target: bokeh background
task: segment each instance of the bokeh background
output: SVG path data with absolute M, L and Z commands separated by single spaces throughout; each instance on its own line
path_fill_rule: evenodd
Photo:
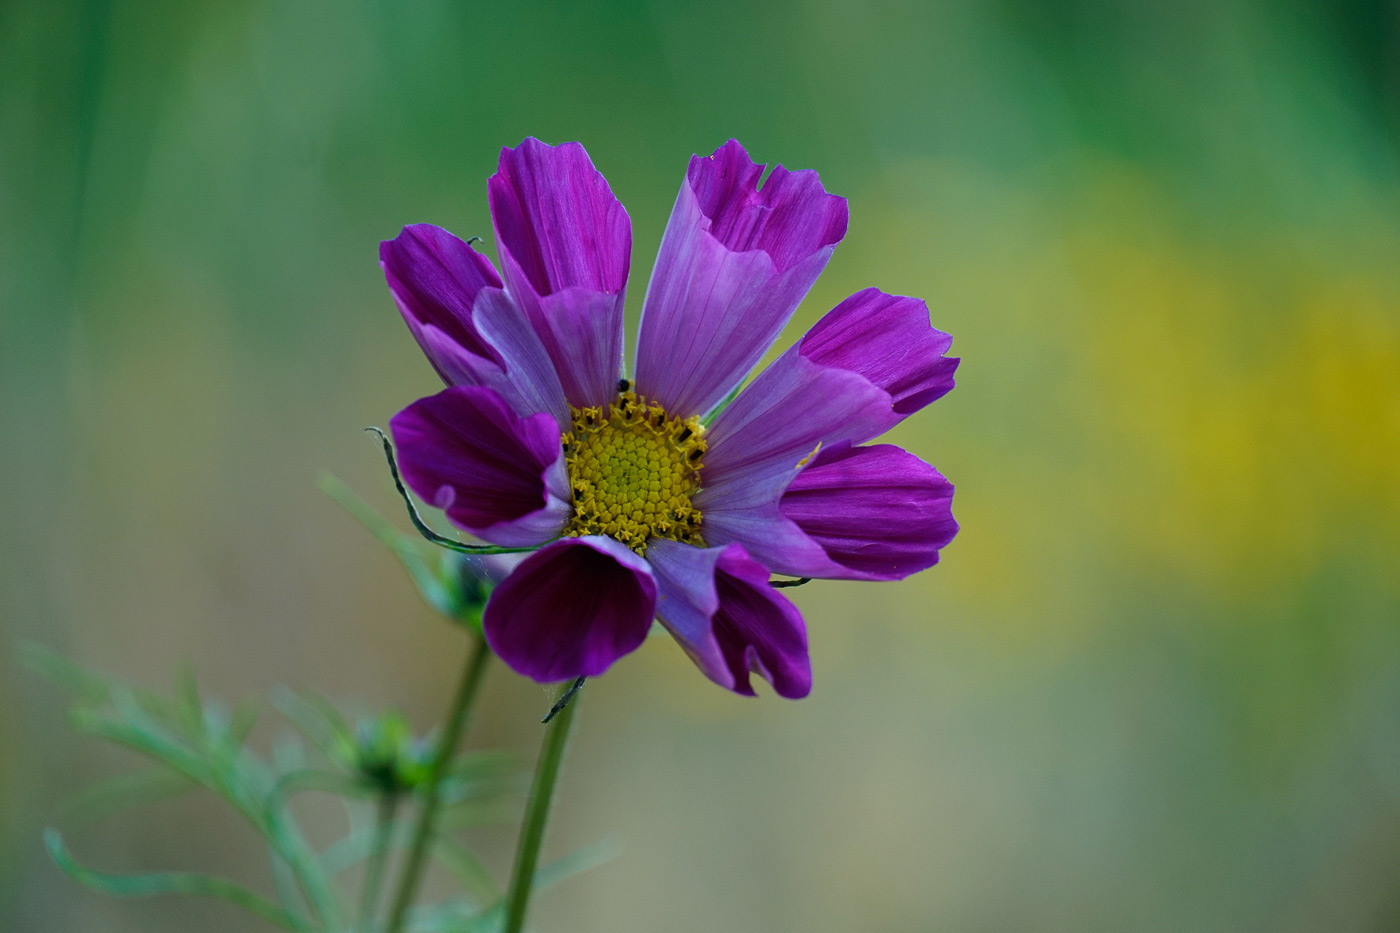
M 107 900 L 79 889 L 43 856 L 39 833 L 66 794 L 134 764 L 66 731 L 61 692 L 20 667 L 13 647 L 32 638 L 136 683 L 162 687 L 183 662 L 229 701 L 282 683 L 323 691 L 355 709 L 399 705 L 426 731 L 445 709 L 466 640 L 423 606 L 396 563 L 314 486 L 326 467 L 399 520 L 378 453 L 360 432 L 438 385 L 392 307 L 376 262 L 377 242 L 420 220 L 491 239 L 484 187 L 500 148 L 527 136 L 583 142 L 633 217 L 632 318 L 688 157 L 737 136 L 759 160 L 819 170 L 828 189 L 850 198 L 851 231 L 782 342 L 861 286 L 924 297 L 963 359 L 957 390 L 894 434 L 954 480 L 961 533 L 936 569 L 897 585 L 817 584 L 793 592 L 809 619 L 816 687 L 808 701 L 742 700 L 711 686 L 661 638 L 588 687 L 546 854 L 612 837 L 620 857 L 545 894 L 534 915 L 539 931 L 1364 931 L 1400 929 L 1400 11 L 1383 0 L 1144 2 L 993 0 L 584 3 L 332 0 L 7 0 L 0 21 L 0 929 L 19 931 L 249 931 L 256 924 L 217 902 Z M 90 830 L 72 842 L 79 855 L 107 869 L 213 867 L 267 885 L 256 843 L 210 800 L 195 798 Z M 470 741 L 533 755 L 545 690 L 495 669 Z M 475 840 L 503 868 L 514 832 L 505 826 Z

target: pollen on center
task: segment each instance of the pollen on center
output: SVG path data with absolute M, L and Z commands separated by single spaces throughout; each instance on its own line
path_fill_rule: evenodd
M 647 401 L 627 389 L 608 408 L 592 407 L 572 410 L 572 430 L 561 435 L 573 498 L 573 515 L 563 532 L 564 536 L 607 535 L 642 553 L 651 538 L 666 538 L 704 547 L 700 533 L 701 513 L 691 505 L 691 496 L 698 490 L 701 462 L 706 446 L 698 418 L 679 419 L 668 415 L 660 405 Z

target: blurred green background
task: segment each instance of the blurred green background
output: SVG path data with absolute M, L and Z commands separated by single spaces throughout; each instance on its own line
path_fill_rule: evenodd
M 621 857 L 544 895 L 534 916 L 540 931 L 1360 931 L 1400 929 L 1400 11 L 1389 2 L 1015 0 L 582 3 L 8 0 L 0 10 L 0 930 L 235 932 L 254 925 L 216 902 L 103 900 L 63 877 L 43 856 L 39 833 L 66 795 L 133 762 L 66 731 L 61 692 L 19 668 L 12 646 L 32 637 L 112 674 L 160 687 L 183 661 L 229 700 L 285 682 L 365 707 L 399 704 L 426 730 L 446 707 L 465 641 L 423 606 L 395 562 L 313 485 L 326 467 L 399 519 L 377 452 L 360 431 L 439 385 L 394 310 L 377 267 L 377 241 L 422 220 L 491 239 L 484 187 L 500 148 L 526 136 L 582 141 L 631 213 L 635 243 L 629 308 L 639 309 L 655 248 L 689 157 L 737 136 L 758 160 L 814 169 L 851 204 L 851 231 L 783 341 L 864 285 L 924 297 L 963 359 L 957 390 L 894 434 L 954 480 L 961 533 L 936 569 L 897 585 L 818 583 L 794 592 L 809 620 L 816 690 L 802 703 L 734 698 L 704 681 L 674 645 L 658 638 L 588 688 L 546 855 L 610 835 Z M 192 797 L 81 835 L 74 850 L 102 868 L 217 868 L 267 885 L 256 841 L 210 801 Z M 470 741 L 534 754 L 546 691 L 496 668 Z M 506 826 L 476 840 L 503 867 L 514 837 Z

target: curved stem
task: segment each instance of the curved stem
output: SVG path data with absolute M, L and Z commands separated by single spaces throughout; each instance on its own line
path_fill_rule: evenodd
M 503 933 L 518 933 L 522 930 L 556 781 L 573 719 L 580 700 L 576 697 L 561 708 L 547 728 L 545 742 L 538 760 L 520 836 L 510 888 L 507 897 L 507 917 Z M 569 691 L 575 689 L 571 683 L 560 695 L 561 702 Z
M 484 637 L 479 636 L 469 656 L 434 759 L 433 767 L 422 793 L 422 804 L 411 847 L 396 894 L 386 929 L 388 933 L 399 933 L 408 910 L 413 902 L 432 841 L 433 826 L 438 810 L 440 785 L 455 755 L 461 735 L 465 728 L 488 661 L 491 655 Z
M 359 928 L 365 931 L 374 931 L 373 920 L 378 907 L 384 872 L 394 828 L 394 820 L 399 798 L 397 793 L 385 793 L 380 796 L 377 808 L 376 823 L 360 901 Z
M 387 435 L 378 427 L 367 427 L 365 431 L 376 435 L 380 440 L 396 489 L 404 503 L 412 523 L 424 538 L 444 548 L 462 553 L 487 555 L 498 554 L 523 553 L 536 550 L 538 546 L 510 547 L 491 545 L 469 545 L 441 535 L 431 529 L 422 518 L 402 481 L 392 445 Z

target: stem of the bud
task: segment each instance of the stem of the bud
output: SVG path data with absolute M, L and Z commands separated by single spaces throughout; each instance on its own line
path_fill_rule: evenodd
M 491 653 L 483 637 L 478 636 L 470 654 L 436 751 L 431 773 L 422 790 L 422 802 L 409 853 L 395 897 L 385 933 L 399 933 L 415 897 L 433 840 L 434 824 L 438 810 L 440 786 L 456 753 L 459 741 L 465 729 Z
M 373 932 L 374 928 L 374 917 L 377 911 L 387 857 L 394 832 L 396 811 L 399 798 L 398 793 L 382 793 L 378 799 L 375 828 L 363 886 L 361 893 L 359 924 L 361 930 Z

